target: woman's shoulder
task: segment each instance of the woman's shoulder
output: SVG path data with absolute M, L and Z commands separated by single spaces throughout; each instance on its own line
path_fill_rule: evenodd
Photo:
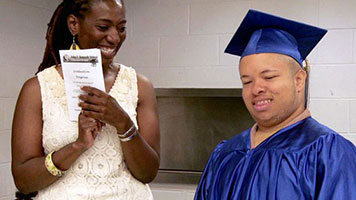
M 153 84 L 152 83 L 145 75 L 138 73 L 136 73 L 137 81 L 140 88 L 140 84 L 142 86 L 150 87 L 153 88 Z
M 40 86 L 39 81 L 37 76 L 35 76 L 30 78 L 26 81 L 25 82 L 22 87 L 21 92 L 33 92 L 40 91 Z
M 148 95 L 153 96 L 155 96 L 154 88 L 152 82 L 145 76 L 141 74 L 137 73 L 137 81 L 138 91 L 139 99 L 143 97 Z
M 41 96 L 40 85 L 37 77 L 35 76 L 30 78 L 23 84 L 18 99 L 18 104 L 29 103 L 29 104 L 35 106 L 33 105 L 41 104 Z
M 25 81 L 20 92 L 20 95 L 24 95 L 27 96 L 27 95 L 31 96 L 35 98 L 40 98 L 41 96 L 41 92 L 40 79 L 42 79 L 44 77 L 51 78 L 46 76 L 49 76 L 47 75 L 53 73 L 53 71 L 57 71 L 58 70 L 57 67 L 53 66 L 54 67 L 47 68 L 40 72 L 35 76 L 32 77 Z
M 151 99 L 155 99 L 156 96 L 154 91 L 154 87 L 151 81 L 144 75 L 136 72 L 133 68 L 129 67 L 126 67 L 127 69 L 132 70 L 135 72 L 135 76 L 137 83 L 137 91 L 138 99 L 139 103 L 143 103 L 141 102 Z
M 117 63 L 117 65 L 121 66 L 120 67 L 120 70 L 124 71 L 124 73 L 129 73 L 135 75 L 137 79 L 138 84 L 151 85 L 152 85 L 151 81 L 144 75 L 140 73 L 137 72 L 133 67 L 127 66 L 126 65 Z
M 40 77 L 38 76 L 43 77 L 41 76 L 45 77 L 49 75 L 50 74 L 58 73 L 59 74 L 62 76 L 62 70 L 60 65 L 58 66 L 53 66 L 46 68 L 43 70 L 37 73 L 37 77 Z

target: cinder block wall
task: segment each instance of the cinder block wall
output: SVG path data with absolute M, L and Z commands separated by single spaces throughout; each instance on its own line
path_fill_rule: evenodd
M 308 58 L 312 65 L 310 92 L 311 93 L 310 108 L 313 116 L 321 122 L 336 130 L 356 144 L 356 21 L 356 0 L 260 0 L 130 0 L 126 1 L 127 7 L 128 29 L 129 33 L 128 38 L 117 58 L 118 62 L 135 67 L 137 71 L 148 76 L 156 88 L 232 88 L 241 87 L 238 72 L 238 58 L 223 53 L 224 49 L 239 25 L 249 8 L 260 10 L 318 26 L 326 28 L 330 31 Z M 152 187 L 156 200 L 171 199 L 192 199 L 194 194 L 194 187 L 178 187 L 160 186 Z
M 8 200 L 13 199 L 15 188 L 11 174 L 11 151 L 10 146 L 12 118 L 17 97 L 21 87 L 25 80 L 34 75 L 43 55 L 43 51 L 45 44 L 44 40 L 48 22 L 59 0 L 0 0 L 0 25 L 1 29 L 0 34 L 0 100 L 0 200 Z
M 324 27 L 329 29 L 329 33 L 309 57 L 312 65 L 311 90 L 311 99 L 310 108 L 314 117 L 338 131 L 356 144 L 356 11 L 356 1 L 352 0 L 231 0 L 126 0 L 128 25 L 128 37 L 117 57 L 117 61 L 136 68 L 138 72 L 147 75 L 157 88 L 175 87 L 194 88 L 232 88 L 241 87 L 237 72 L 238 58 L 224 54 L 223 50 L 249 8 L 265 11 L 289 18 Z M 0 200 L 13 199 L 14 187 L 10 170 L 10 144 L 12 116 L 18 93 L 24 81 L 34 74 L 43 54 L 45 30 L 51 15 L 60 0 L 0 0 L 0 40 L 1 44 L 0 51 L 0 194 Z M 159 186 L 154 188 L 155 199 L 191 199 L 195 192 L 187 187 Z
M 336 130 L 351 140 L 356 144 L 356 11 L 356 0 L 302 0 L 298 1 L 292 0 L 144 0 L 131 0 L 126 2 L 129 34 L 127 40 L 118 56 L 116 61 L 135 67 L 137 71 L 149 77 L 156 87 L 161 88 L 173 87 L 194 88 L 230 88 L 241 87 L 238 72 L 239 57 L 223 54 L 224 49 L 239 25 L 249 8 L 260 10 L 318 26 L 326 28 L 330 31 L 309 57 L 312 66 L 311 79 L 311 91 L 310 108 L 314 117 Z

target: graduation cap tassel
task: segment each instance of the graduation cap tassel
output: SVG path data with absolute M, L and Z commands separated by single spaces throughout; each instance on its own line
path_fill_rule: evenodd
M 310 69 L 310 65 L 308 59 L 305 59 L 305 64 L 306 64 L 304 68 L 304 70 L 308 73 Z
M 310 69 L 310 65 L 308 60 L 306 58 L 305 60 L 305 66 L 303 68 L 306 72 L 307 75 L 305 85 L 305 108 L 308 108 L 309 102 L 309 83 Z

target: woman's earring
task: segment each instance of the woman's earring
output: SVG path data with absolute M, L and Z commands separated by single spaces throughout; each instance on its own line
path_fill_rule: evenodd
M 73 35 L 73 41 L 71 47 L 70 45 L 70 50 L 80 50 L 79 46 L 76 44 L 75 39 L 75 35 Z

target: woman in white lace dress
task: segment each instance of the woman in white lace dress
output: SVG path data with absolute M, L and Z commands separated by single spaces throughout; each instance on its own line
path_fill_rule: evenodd
M 30 79 L 24 84 L 19 96 L 14 115 L 12 137 L 12 171 L 15 183 L 19 191 L 26 194 L 38 191 L 35 199 L 125 199 L 142 200 L 152 199 L 152 194 L 147 184 L 155 178 L 159 165 L 159 129 L 155 95 L 152 85 L 147 78 L 136 73 L 134 69 L 113 62 L 115 56 L 126 37 L 126 29 L 125 9 L 122 0 L 63 0 L 54 13 L 48 27 L 47 36 L 47 44 L 43 59 L 38 71 L 37 76 Z M 71 45 L 76 50 L 75 43 L 80 49 L 97 48 L 101 50 L 104 77 L 106 92 L 90 87 L 81 88 L 87 95 L 80 95 L 82 111 L 78 118 L 78 122 L 69 121 L 63 77 L 59 62 L 59 49 L 69 49 Z

